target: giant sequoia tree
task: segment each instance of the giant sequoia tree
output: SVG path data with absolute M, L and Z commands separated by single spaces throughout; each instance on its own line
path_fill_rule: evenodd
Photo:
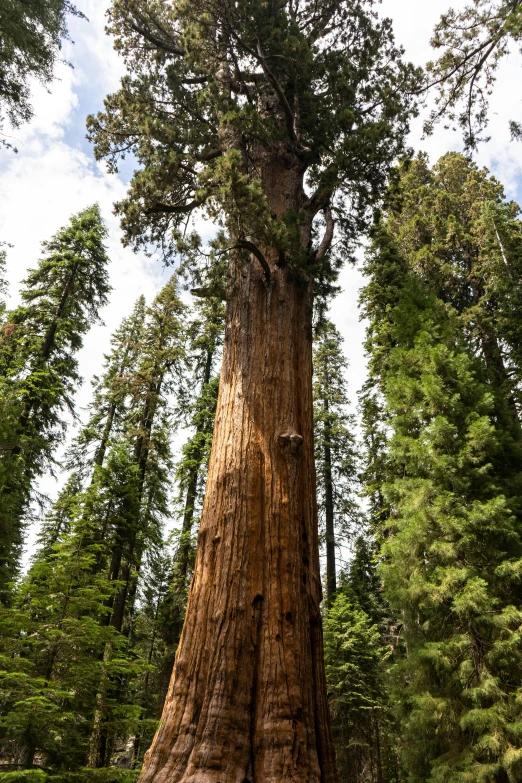
M 197 262 L 199 241 L 183 229 L 191 214 L 198 208 L 225 227 L 211 251 L 211 259 L 229 258 L 225 345 L 213 445 L 188 610 L 161 725 L 145 763 L 142 781 L 319 781 L 337 781 L 327 710 L 322 645 L 312 409 L 312 301 L 315 287 L 332 278 L 334 231 L 346 253 L 355 231 L 363 228 L 368 209 L 379 195 L 391 162 L 401 148 L 412 107 L 407 96 L 416 72 L 401 63 L 388 21 L 378 21 L 370 2 L 286 0 L 185 1 L 115 0 L 110 13 L 110 28 L 129 69 L 117 93 L 107 98 L 105 112 L 88 121 L 97 156 L 116 168 L 120 157 L 131 151 L 139 164 L 126 200 L 117 205 L 129 243 L 161 245 L 166 257 L 180 249 Z M 198 265 L 199 278 L 208 267 Z

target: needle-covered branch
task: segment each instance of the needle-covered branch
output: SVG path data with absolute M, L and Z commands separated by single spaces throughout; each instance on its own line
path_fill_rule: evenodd
M 109 15 L 109 29 L 129 69 L 118 92 L 106 98 L 105 110 L 87 122 L 97 159 L 105 159 L 113 170 L 125 154 L 133 153 L 139 165 L 126 198 L 118 206 L 128 243 L 160 246 L 168 261 L 180 251 L 179 234 L 185 237 L 188 208 L 204 190 L 206 214 L 224 224 L 233 243 L 242 236 L 255 237 L 256 246 L 273 246 L 289 265 L 313 266 L 317 257 L 307 251 L 303 233 L 316 213 L 328 207 L 351 205 L 353 215 L 338 224 L 343 251 L 366 223 L 370 207 L 384 185 L 390 163 L 402 150 L 405 130 L 414 107 L 418 72 L 401 61 L 401 50 L 395 46 L 389 20 L 378 20 L 369 2 L 350 3 L 329 1 L 248 5 L 227 1 L 204 0 L 196 5 L 177 1 L 166 5 L 155 0 L 114 0 Z M 276 214 L 259 196 L 261 161 L 272 155 L 279 157 L 282 166 L 297 166 L 304 191 L 295 214 Z M 330 264 L 326 251 L 321 263 Z
M 428 88 L 436 88 L 438 93 L 436 101 L 437 106 L 425 124 L 425 131 L 430 134 L 439 120 L 446 120 L 450 125 L 455 123 L 462 128 L 466 148 L 473 148 L 482 140 L 486 140 L 483 134 L 488 125 L 489 98 L 495 85 L 500 62 L 508 55 L 511 41 L 519 44 L 522 38 L 522 0 L 498 0 L 493 4 L 488 0 L 475 0 L 459 12 L 452 10 L 442 16 L 435 29 L 431 44 L 434 49 L 443 51 L 438 60 L 428 63 Z M 520 136 L 520 122 L 511 121 L 510 125 L 513 137 Z

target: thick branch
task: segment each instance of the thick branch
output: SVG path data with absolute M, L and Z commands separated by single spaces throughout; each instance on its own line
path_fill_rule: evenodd
M 324 211 L 326 223 L 326 230 L 323 238 L 315 254 L 315 260 L 318 261 L 324 257 L 328 251 L 331 245 L 334 233 L 335 224 L 330 206 L 328 206 Z
M 226 301 L 226 292 L 224 288 L 218 285 L 212 285 L 208 286 L 190 289 L 190 293 L 194 296 L 201 298 L 207 298 L 218 299 L 222 301 Z
M 318 186 L 316 190 L 305 203 L 303 207 L 313 217 L 320 211 L 326 209 L 329 205 L 334 192 L 337 179 L 336 174 L 336 166 L 326 170 L 323 175 L 323 183 Z M 329 184 L 325 184 L 326 179 Z
M 177 56 L 184 56 L 184 50 L 175 45 L 167 43 L 151 33 L 151 32 L 140 27 L 135 22 L 130 24 L 131 29 L 150 43 L 162 50 Z
M 290 136 L 293 141 L 297 141 L 297 136 L 295 128 L 295 122 L 294 115 L 282 88 L 277 79 L 267 64 L 262 52 L 260 43 L 258 40 L 257 51 L 260 64 L 267 78 L 276 92 L 280 101 L 285 117 L 287 128 Z
M 216 159 L 222 155 L 222 151 L 219 149 L 215 149 L 205 153 L 194 155 L 194 158 L 199 162 L 207 162 Z
M 148 215 L 165 213 L 172 214 L 176 214 L 189 212 L 201 205 L 202 201 L 194 200 L 188 204 L 180 205 L 156 204 L 152 207 L 144 211 L 144 214 Z
M 271 279 L 271 271 L 269 265 L 260 249 L 253 243 L 247 240 L 240 240 L 229 250 L 238 249 L 246 249 L 256 257 L 260 263 L 264 272 L 264 275 L 267 282 Z

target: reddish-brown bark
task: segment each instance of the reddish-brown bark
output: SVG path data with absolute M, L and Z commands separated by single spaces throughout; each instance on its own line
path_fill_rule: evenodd
M 270 282 L 257 258 L 236 257 L 231 272 L 222 373 L 211 458 L 194 574 L 184 627 L 160 727 L 147 754 L 140 783 L 332 783 L 338 781 L 329 724 L 323 659 L 313 433 L 312 394 L 312 284 L 303 274 L 277 266 L 266 252 L 271 271 Z M 262 173 L 271 209 L 277 214 L 304 201 L 300 177 L 278 160 Z

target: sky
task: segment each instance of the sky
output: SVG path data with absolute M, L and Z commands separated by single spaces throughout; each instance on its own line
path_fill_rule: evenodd
M 33 90 L 34 119 L 13 133 L 18 154 L 0 148 L 0 240 L 14 245 L 8 251 L 7 268 L 10 291 L 9 307 L 16 307 L 20 283 L 29 268 L 35 267 L 40 255 L 40 244 L 68 222 L 70 216 L 95 202 L 99 203 L 109 230 L 110 277 L 113 290 L 109 304 L 101 313 L 104 323 L 91 328 L 79 356 L 80 372 L 84 381 L 77 394 L 76 405 L 80 416 L 90 397 L 90 380 L 99 368 L 111 334 L 130 310 L 136 298 L 143 293 L 149 302 L 171 275 L 158 259 L 146 257 L 122 246 L 118 220 L 112 213 L 113 203 L 124 196 L 129 172 L 124 168 L 120 175 L 108 174 L 103 163 L 95 163 L 90 145 L 85 138 L 85 117 L 101 109 L 105 95 L 116 90 L 123 72 L 123 66 L 104 31 L 107 0 L 78 0 L 77 5 L 89 20 L 73 19 L 70 26 L 72 42 L 64 45 L 64 56 L 74 67 L 61 63 L 56 70 L 57 79 L 48 92 L 37 84 Z M 522 119 L 522 92 L 519 88 L 522 58 L 516 53 L 505 60 L 498 74 L 498 83 L 491 101 L 490 142 L 482 146 L 476 156 L 477 162 L 488 167 L 504 184 L 507 196 L 522 203 L 522 143 L 510 142 L 508 119 Z M 448 9 L 449 0 L 432 0 L 428 3 L 417 0 L 382 0 L 380 14 L 392 18 L 397 41 L 404 46 L 407 58 L 421 66 L 434 56 L 429 44 L 432 31 L 441 14 Z M 359 268 L 348 267 L 343 270 L 340 280 L 342 292 L 332 305 L 331 316 L 345 338 L 345 350 L 350 363 L 349 380 L 351 398 L 355 407 L 357 394 L 365 379 L 365 361 L 362 347 L 365 326 L 359 319 L 357 302 L 363 279 Z M 446 151 L 463 149 L 459 133 L 438 127 L 432 138 L 422 139 L 422 118 L 425 112 L 412 123 L 409 144 L 416 149 L 427 151 L 433 164 Z M 39 487 L 54 497 L 65 477 L 59 475 L 56 481 L 47 478 Z M 451 4 L 457 9 L 466 4 L 460 0 Z M 29 537 L 28 549 L 34 541 L 34 530 Z

